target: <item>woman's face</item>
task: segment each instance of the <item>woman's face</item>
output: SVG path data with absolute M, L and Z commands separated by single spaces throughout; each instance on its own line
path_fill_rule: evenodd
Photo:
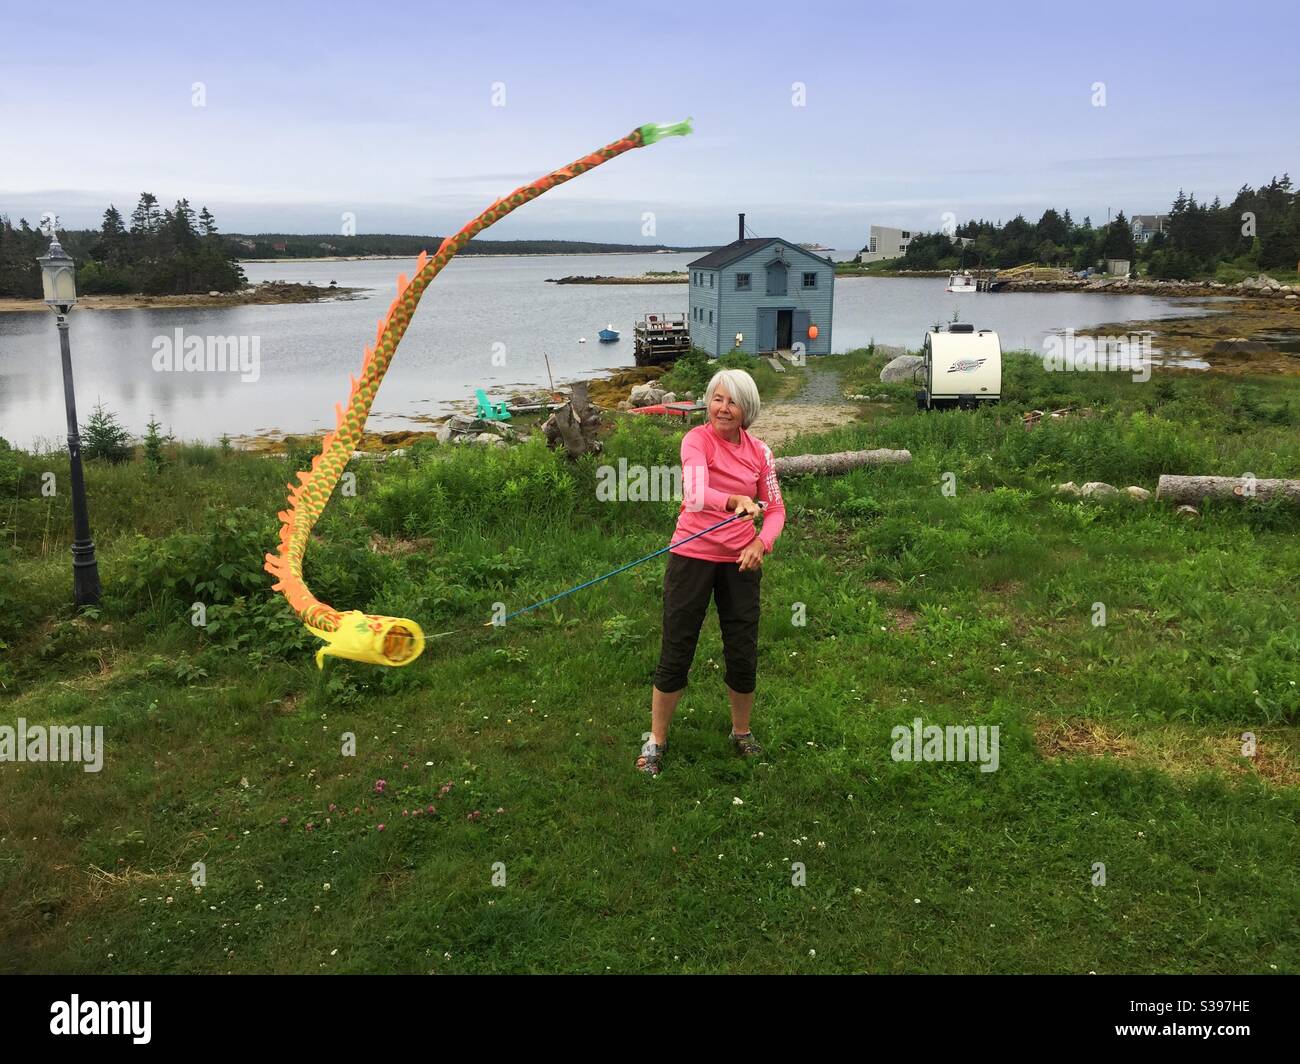
M 741 408 L 731 397 L 721 384 L 715 390 L 709 404 L 709 421 L 720 434 L 731 436 L 742 427 L 743 413 Z

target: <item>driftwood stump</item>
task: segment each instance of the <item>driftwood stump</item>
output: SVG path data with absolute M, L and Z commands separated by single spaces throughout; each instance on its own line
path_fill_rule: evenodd
M 1159 479 L 1156 498 L 1178 503 L 1195 504 L 1206 498 L 1246 499 L 1252 497 L 1262 501 L 1281 498 L 1300 505 L 1300 480 L 1266 479 L 1254 479 L 1242 477 L 1163 475 Z
M 588 401 L 587 386 L 586 382 L 576 382 L 572 385 L 570 401 L 552 413 L 543 426 L 543 432 L 549 448 L 553 449 L 562 441 L 569 459 L 575 459 L 584 454 L 601 452 L 603 446 L 598 438 L 600 414 Z
M 780 457 L 775 460 L 776 473 L 781 476 L 820 475 L 838 474 L 866 465 L 903 464 L 910 462 L 912 456 L 908 450 L 874 450 Z

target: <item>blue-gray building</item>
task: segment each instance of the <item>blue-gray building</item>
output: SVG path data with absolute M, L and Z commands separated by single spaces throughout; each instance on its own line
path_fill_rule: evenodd
M 781 238 L 742 238 L 688 264 L 689 280 L 689 325 L 692 345 L 716 357 L 737 348 L 753 354 L 792 350 L 796 344 L 802 344 L 805 355 L 831 353 L 834 264 Z M 816 326 L 817 337 L 809 338 L 809 326 Z

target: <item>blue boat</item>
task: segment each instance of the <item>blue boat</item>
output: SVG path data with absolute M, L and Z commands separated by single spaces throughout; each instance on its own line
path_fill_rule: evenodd
M 619 331 L 612 329 L 612 322 L 608 327 L 599 331 L 598 335 L 600 342 L 614 342 L 620 339 Z

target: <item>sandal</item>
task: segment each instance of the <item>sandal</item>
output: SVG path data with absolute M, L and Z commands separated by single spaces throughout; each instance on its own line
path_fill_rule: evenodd
M 663 754 L 666 748 L 666 743 L 662 745 L 655 744 L 652 738 L 646 741 L 642 748 L 640 755 L 637 759 L 635 767 L 641 772 L 656 776 L 661 772 Z
M 730 734 L 730 741 L 737 753 L 746 758 L 755 757 L 761 757 L 764 753 L 763 748 L 753 736 L 751 731 L 739 735 L 733 730 Z

